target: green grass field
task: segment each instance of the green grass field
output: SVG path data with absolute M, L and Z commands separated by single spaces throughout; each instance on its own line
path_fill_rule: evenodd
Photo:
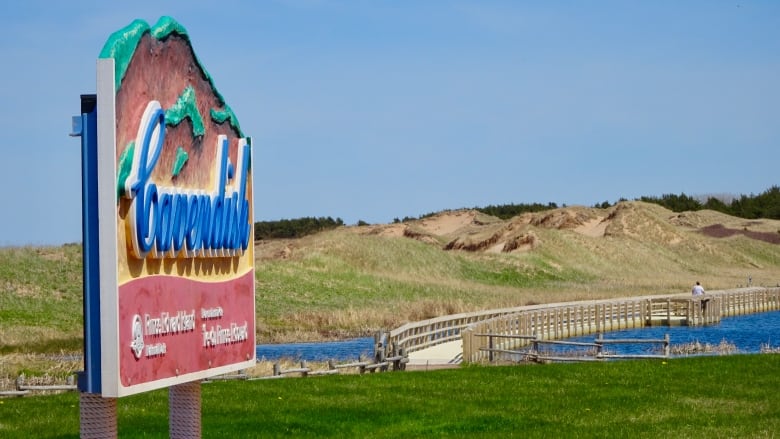
M 780 430 L 780 405 L 777 398 L 780 355 L 765 354 L 624 362 L 487 367 L 478 366 L 431 372 L 412 372 L 206 383 L 202 384 L 202 422 L 204 438 L 301 437 L 372 437 L 376 438 L 459 437 L 603 437 L 774 438 Z M 0 399 L 0 438 L 78 438 L 79 421 L 78 394 L 73 392 L 59 395 Z M 155 391 L 118 400 L 119 437 L 160 438 L 168 436 L 167 391 Z

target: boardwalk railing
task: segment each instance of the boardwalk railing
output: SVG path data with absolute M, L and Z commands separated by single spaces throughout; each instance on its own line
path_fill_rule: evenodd
M 373 361 L 360 360 L 356 362 L 338 364 L 331 360 L 327 362 L 328 366 L 328 370 L 314 370 L 309 367 L 306 361 L 300 362 L 300 368 L 282 369 L 279 363 L 273 364 L 273 375 L 265 378 L 278 378 L 290 374 L 299 374 L 304 377 L 311 376 L 339 374 L 341 370 L 350 369 L 354 369 L 361 374 L 368 372 L 372 373 L 376 371 L 384 372 L 389 370 L 396 371 L 404 370 L 409 357 L 399 356 L 375 359 L 379 361 Z
M 553 326 L 553 339 L 604 331 L 633 327 L 641 327 L 647 325 L 653 314 L 661 308 L 653 308 L 655 301 L 666 301 L 668 296 L 656 296 L 626 299 L 524 306 L 455 314 L 405 324 L 387 333 L 384 347 L 389 357 L 400 350 L 409 353 L 425 349 L 441 344 L 461 339 L 461 332 L 466 328 L 477 323 L 488 321 L 505 316 L 509 318 L 521 314 L 528 316 L 522 322 L 526 328 L 537 319 L 563 321 L 564 315 L 568 323 Z M 557 313 L 557 317 L 553 317 L 550 313 Z
M 461 330 L 472 324 L 501 316 L 514 314 L 528 307 L 507 308 L 456 314 L 415 322 L 408 323 L 387 333 L 386 347 L 388 354 L 401 350 L 408 353 L 428 348 L 440 344 L 461 339 Z
M 603 320 L 598 316 L 617 313 L 631 313 L 633 327 L 643 326 L 643 321 L 648 310 L 641 307 L 644 303 L 641 298 L 631 299 L 631 304 L 618 305 L 614 300 L 595 301 L 589 302 L 572 302 L 567 304 L 523 306 L 448 315 L 416 322 L 411 322 L 393 330 L 388 333 L 386 347 L 389 356 L 394 350 L 403 349 L 407 354 L 448 342 L 460 340 L 462 330 L 474 324 L 506 316 L 512 316 L 522 313 L 537 312 L 545 315 L 553 307 L 571 306 L 570 312 L 577 316 L 589 315 L 588 320 L 595 324 Z M 577 326 L 569 326 L 567 331 L 572 335 L 583 335 L 586 333 L 577 330 Z M 613 328 L 609 319 L 610 325 L 609 329 L 618 329 Z
M 273 363 L 273 370 L 271 375 L 250 375 L 244 369 L 237 372 L 210 377 L 202 381 L 204 383 L 220 381 L 249 381 L 282 378 L 288 376 L 310 377 L 326 375 L 333 375 L 345 373 L 357 373 L 361 374 L 368 373 L 405 370 L 409 358 L 401 355 L 389 357 L 380 355 L 372 359 L 360 358 L 355 362 L 338 363 L 332 360 L 327 361 L 327 369 L 316 369 L 312 367 L 305 361 L 300 361 L 300 367 L 295 367 L 284 369 L 279 362 Z M 0 397 L 18 397 L 35 394 L 47 394 L 62 391 L 76 391 L 75 376 L 68 376 L 66 384 L 31 385 L 27 383 L 24 374 L 16 377 L 14 390 L 0 390 Z
M 711 292 L 700 298 L 688 295 L 660 296 L 606 300 L 582 303 L 552 304 L 540 307 L 522 309 L 515 313 L 477 322 L 462 330 L 463 362 L 490 361 L 489 349 L 516 350 L 529 345 L 533 339 L 552 340 L 622 329 L 658 325 L 685 325 L 692 326 L 716 323 L 723 317 L 780 309 L 780 288 L 745 288 L 737 290 Z M 524 337 L 504 339 L 496 345 L 495 335 L 515 335 Z
M 734 316 L 769 311 L 780 310 L 780 286 L 773 288 L 753 288 L 738 290 L 731 290 L 714 293 L 719 299 L 720 314 L 724 317 Z
M 708 292 L 702 301 L 692 298 L 689 293 L 661 296 L 648 296 L 631 298 L 526 306 L 456 314 L 406 324 L 387 333 L 385 348 L 388 356 L 402 349 L 406 354 L 432 347 L 439 344 L 460 340 L 465 329 L 471 327 L 472 332 L 485 332 L 475 325 L 483 323 L 492 325 L 485 329 L 499 333 L 533 335 L 536 327 L 545 339 L 556 339 L 621 329 L 657 325 L 702 325 L 720 322 L 720 318 L 748 313 L 780 309 L 780 288 L 755 287 L 733 290 Z M 466 351 L 468 342 L 464 340 L 464 361 L 469 361 Z
M 670 298 L 650 299 L 648 304 L 649 310 L 645 326 L 697 326 L 718 323 L 722 315 L 719 303 L 721 299 L 717 296 L 707 297 L 701 298 L 695 298 L 691 297 L 681 298 Z
M 73 375 L 68 376 L 65 384 L 53 384 L 39 385 L 27 383 L 25 375 L 21 374 L 15 379 L 15 390 L 0 390 L 0 397 L 5 396 L 23 396 L 38 392 L 42 392 L 46 393 L 64 391 L 74 391 L 78 389 L 75 383 L 75 376 Z
M 491 363 L 502 360 L 514 362 L 523 361 L 546 362 L 573 362 L 594 361 L 612 359 L 645 359 L 649 358 L 662 359 L 669 358 L 671 350 L 669 333 L 662 339 L 604 339 L 600 333 L 593 343 L 552 340 L 544 340 L 537 336 L 486 334 L 473 334 L 479 337 L 486 337 L 488 341 L 488 348 L 480 348 L 481 351 L 487 353 L 488 358 Z M 606 350 L 604 346 L 613 344 L 662 344 L 662 354 L 615 354 Z M 495 348 L 495 344 L 506 344 L 499 341 L 509 339 L 528 341 L 527 349 L 517 349 Z M 544 346 L 563 346 L 576 349 L 565 352 L 540 348 Z

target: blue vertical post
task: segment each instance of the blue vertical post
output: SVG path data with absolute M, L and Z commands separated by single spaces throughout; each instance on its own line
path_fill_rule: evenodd
M 78 374 L 78 387 L 81 392 L 101 394 L 100 304 L 99 252 L 98 231 L 99 222 L 98 201 L 97 140 L 97 95 L 91 95 L 81 95 L 81 115 L 73 117 L 73 131 L 70 136 L 81 137 L 82 169 L 82 224 L 83 246 L 83 308 L 84 330 L 84 371 Z

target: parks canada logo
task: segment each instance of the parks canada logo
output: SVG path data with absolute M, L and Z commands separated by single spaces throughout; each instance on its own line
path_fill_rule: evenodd
M 142 355 L 144 347 L 143 330 L 142 322 L 140 316 L 136 314 L 133 319 L 132 328 L 132 340 L 130 346 L 136 359 L 140 359 Z

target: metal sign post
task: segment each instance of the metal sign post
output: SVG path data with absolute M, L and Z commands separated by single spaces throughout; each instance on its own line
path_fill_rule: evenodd
M 101 393 L 101 381 L 100 310 L 99 241 L 97 236 L 99 219 L 97 196 L 97 95 L 81 95 L 81 115 L 72 117 L 72 128 L 71 137 L 81 137 L 82 177 L 83 298 L 84 344 L 84 370 L 78 374 L 78 387 L 80 391 L 80 437 L 85 438 L 108 438 L 117 436 L 116 398 L 102 398 Z

